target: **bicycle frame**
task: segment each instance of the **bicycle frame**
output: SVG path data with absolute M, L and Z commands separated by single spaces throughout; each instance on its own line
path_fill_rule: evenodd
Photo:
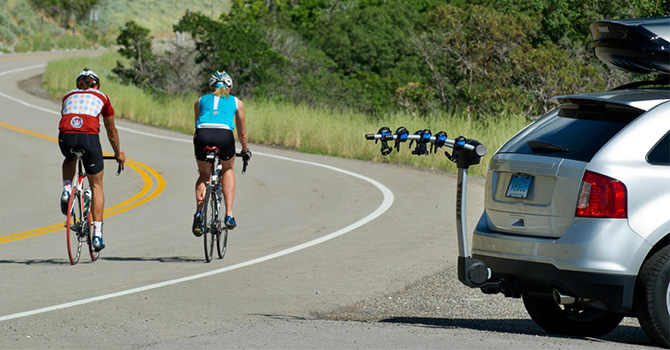
M 85 187 L 84 180 L 88 177 L 82 159 L 84 151 L 80 149 L 71 149 L 70 152 L 76 155 L 76 173 L 73 179 L 71 192 L 66 221 L 66 229 L 68 249 L 68 253 L 71 264 L 74 265 L 78 262 L 81 252 L 81 246 L 83 242 L 87 243 L 92 261 L 96 261 L 98 259 L 100 252 L 95 250 L 92 244 L 91 205 L 92 197 L 85 198 L 84 194 L 89 189 Z M 102 159 L 117 159 L 114 157 L 106 156 Z M 122 170 L 120 164 L 117 173 L 117 177 Z M 76 204 L 80 208 L 73 208 Z
M 72 265 L 77 264 L 81 253 L 81 246 L 83 242 L 86 242 L 89 248 L 89 253 L 92 261 L 96 261 L 100 254 L 94 250 L 91 243 L 91 224 L 90 205 L 91 197 L 86 201 L 84 197 L 85 189 L 84 181 L 87 175 L 82 160 L 83 150 L 73 150 L 70 151 L 76 155 L 77 171 L 73 182 L 72 187 L 66 222 L 66 230 L 69 260 Z M 76 205 L 79 208 L 72 208 Z

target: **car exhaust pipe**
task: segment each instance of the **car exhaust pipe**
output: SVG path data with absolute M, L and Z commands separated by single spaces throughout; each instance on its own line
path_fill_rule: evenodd
M 559 305 L 570 305 L 576 303 L 577 299 L 576 297 L 569 295 L 564 294 L 559 291 L 558 289 L 554 289 L 552 294 L 553 296 L 554 301 Z

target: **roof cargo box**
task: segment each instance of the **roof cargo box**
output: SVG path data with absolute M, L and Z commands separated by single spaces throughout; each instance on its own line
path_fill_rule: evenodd
M 670 17 L 626 19 L 596 21 L 590 26 L 593 37 L 592 47 L 597 57 L 607 64 L 626 71 L 645 74 L 649 73 L 670 74 Z

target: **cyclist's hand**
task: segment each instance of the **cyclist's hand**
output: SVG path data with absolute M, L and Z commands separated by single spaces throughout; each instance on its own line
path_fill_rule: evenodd
M 245 151 L 247 152 L 242 152 L 242 156 L 243 160 L 247 162 L 251 159 L 252 155 L 252 152 L 249 150 Z
M 126 157 L 124 152 L 120 152 L 120 154 L 119 155 L 115 155 L 115 157 L 119 166 L 121 170 L 124 170 L 125 160 L 126 162 Z

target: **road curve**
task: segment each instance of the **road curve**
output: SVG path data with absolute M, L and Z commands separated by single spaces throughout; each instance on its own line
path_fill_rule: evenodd
M 457 251 L 454 229 L 455 178 L 444 174 L 395 166 L 297 153 L 253 144 L 254 157 L 246 175 L 237 175 L 235 213 L 240 227 L 231 232 L 226 259 L 204 263 L 202 241 L 190 234 L 196 168 L 189 136 L 118 119 L 121 145 L 134 165 L 117 178 L 110 170 L 105 175 L 106 200 L 109 210 L 104 222 L 106 247 L 98 262 L 92 263 L 84 256 L 77 266 L 69 266 L 59 206 L 61 155 L 53 139 L 57 133 L 59 103 L 20 90 L 17 83 L 40 74 L 48 60 L 77 53 L 0 55 L 0 146 L 2 150 L 0 175 L 3 191 L 0 239 L 0 348 L 151 348 L 162 349 L 209 348 L 441 348 L 516 348 L 613 349 L 645 348 L 645 340 L 634 341 L 555 338 L 538 331 L 520 310 L 519 301 L 481 295 L 455 283 L 443 289 L 450 294 L 442 297 L 462 307 L 474 307 L 472 301 L 491 309 L 508 308 L 507 315 L 472 315 L 456 318 L 446 326 L 432 326 L 413 317 L 414 322 L 349 322 L 324 319 L 342 309 L 367 300 L 389 300 L 409 286 L 454 269 Z M 470 183 L 468 224 L 472 227 L 482 209 L 483 185 Z M 521 323 L 532 330 L 498 333 L 498 322 Z M 461 319 L 472 319 L 486 326 L 473 327 Z M 395 314 L 398 319 L 417 315 Z M 103 149 L 110 149 L 103 135 Z M 639 327 L 626 325 L 638 334 Z M 447 311 L 439 317 L 452 318 Z

